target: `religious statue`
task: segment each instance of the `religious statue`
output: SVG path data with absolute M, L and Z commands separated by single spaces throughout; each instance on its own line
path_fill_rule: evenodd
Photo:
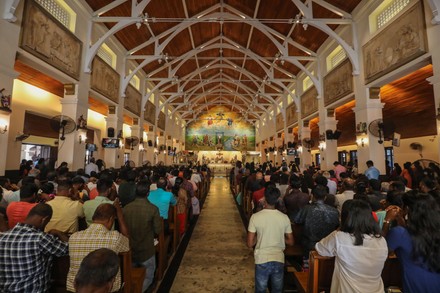
M 10 105 L 11 94 L 7 96 L 3 93 L 5 89 L 3 87 L 0 91 L 0 99 L 1 105 L 0 109 L 6 111 L 11 112 Z

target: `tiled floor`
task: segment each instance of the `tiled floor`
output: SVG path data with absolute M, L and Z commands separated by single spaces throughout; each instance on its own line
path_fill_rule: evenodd
M 254 292 L 254 266 L 253 251 L 246 246 L 246 232 L 230 192 L 227 178 L 214 178 L 211 184 L 211 188 L 196 226 L 172 286 L 171 292 L 220 292 L 224 293 L 235 292 Z

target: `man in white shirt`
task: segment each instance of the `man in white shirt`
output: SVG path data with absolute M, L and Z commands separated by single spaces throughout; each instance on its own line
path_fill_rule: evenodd
M 90 161 L 85 167 L 85 173 L 90 176 L 93 171 L 97 173 L 99 173 L 99 169 L 97 165 L 95 163 L 95 158 L 92 157 L 90 160 Z
M 354 185 L 355 183 L 353 179 L 349 178 L 345 178 L 342 182 L 342 188 L 343 192 L 336 194 L 336 205 L 339 211 L 340 212 L 341 212 L 342 206 L 346 200 L 353 199 L 354 195 Z

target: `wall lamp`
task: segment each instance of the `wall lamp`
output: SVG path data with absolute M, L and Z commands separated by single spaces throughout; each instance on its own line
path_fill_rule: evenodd
M 0 134 L 5 134 L 7 131 L 7 125 L 6 124 L 4 125 L 0 125 Z
M 319 149 L 321 152 L 325 150 L 326 146 L 326 143 L 324 142 L 320 142 L 319 147 Z
M 356 145 L 359 146 L 364 147 L 366 143 L 367 145 L 368 141 L 368 138 L 365 138 L 361 137 L 363 138 L 358 138 L 356 141 Z
M 81 134 L 80 134 L 78 138 L 79 138 L 79 144 L 82 144 L 83 142 L 83 138 Z

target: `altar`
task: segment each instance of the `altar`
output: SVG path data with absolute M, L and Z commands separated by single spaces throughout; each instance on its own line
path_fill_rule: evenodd
M 209 163 L 208 166 L 210 168 L 213 175 L 219 177 L 224 177 L 229 175 L 229 172 L 233 166 L 232 164 L 228 163 Z

